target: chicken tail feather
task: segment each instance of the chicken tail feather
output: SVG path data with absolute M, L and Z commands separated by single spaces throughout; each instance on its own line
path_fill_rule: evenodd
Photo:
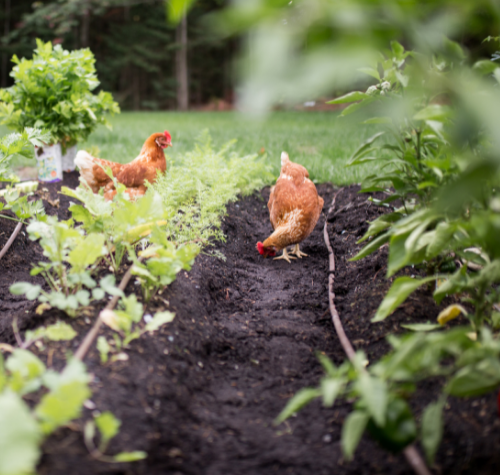
M 93 172 L 93 168 L 95 164 L 94 159 L 89 153 L 83 150 L 79 150 L 77 154 L 74 161 L 75 165 L 79 167 L 80 173 L 80 181 L 85 181 L 89 186 L 94 187 L 96 183 L 95 177 Z

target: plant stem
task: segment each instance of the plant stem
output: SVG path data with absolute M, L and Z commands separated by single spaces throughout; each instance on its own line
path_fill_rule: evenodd
M 21 223 L 25 223 L 24 221 L 18 218 L 16 218 L 9 216 L 1 214 L 0 213 L 0 218 L 8 219 L 14 221 Z

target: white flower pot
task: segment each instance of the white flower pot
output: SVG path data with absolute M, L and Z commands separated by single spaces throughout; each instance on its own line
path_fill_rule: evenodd
M 56 182 L 62 180 L 62 162 L 61 147 L 59 143 L 52 145 L 47 145 L 40 147 L 35 146 L 35 154 L 38 164 L 38 179 L 42 182 Z
M 76 156 L 77 152 L 77 146 L 75 145 L 65 150 L 67 151 L 66 152 L 62 157 L 62 168 L 64 172 L 71 172 L 75 170 L 75 165 L 74 160 Z

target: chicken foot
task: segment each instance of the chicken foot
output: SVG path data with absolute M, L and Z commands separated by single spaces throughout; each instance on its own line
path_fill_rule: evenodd
M 293 248 L 291 252 L 291 254 L 295 254 L 298 258 L 300 258 L 308 256 L 308 254 L 302 252 L 299 248 L 299 244 L 296 244 Z
M 289 263 L 291 263 L 291 260 L 289 259 L 296 259 L 296 257 L 293 257 L 288 254 L 286 247 L 283 249 L 283 253 L 281 256 L 273 258 L 275 259 L 273 260 L 281 260 L 281 259 L 285 260 Z

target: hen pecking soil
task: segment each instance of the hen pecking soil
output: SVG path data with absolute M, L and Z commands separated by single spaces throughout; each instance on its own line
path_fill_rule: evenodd
M 315 354 L 323 351 L 339 365 L 345 358 L 333 328 L 327 306 L 328 255 L 323 239 L 324 215 L 311 235 L 300 248 L 310 256 L 292 263 L 261 258 L 254 245 L 271 233 L 266 204 L 270 190 L 266 189 L 229 206 L 224 225 L 227 241 L 216 246 L 226 257 L 226 261 L 205 255 L 199 256 L 190 273 L 182 272 L 174 283 L 148 304 L 147 312 L 169 309 L 177 313 L 174 321 L 152 336 L 147 334 L 129 344 L 128 360 L 102 364 L 95 349 L 85 360 L 93 376 L 93 396 L 81 420 L 72 427 L 60 430 L 46 441 L 39 474 L 148 474 L 260 475 L 269 474 L 413 474 L 403 456 L 389 455 L 364 436 L 352 463 L 343 460 L 340 444 L 341 428 L 351 404 L 341 400 L 328 410 L 317 400 L 281 426 L 273 427 L 272 422 L 292 395 L 303 386 L 316 386 L 322 373 Z M 355 348 L 363 348 L 372 362 L 387 351 L 386 334 L 400 331 L 399 323 L 434 320 L 439 310 L 425 289 L 415 294 L 396 313 L 381 324 L 369 323 L 390 283 L 385 278 L 387 254 L 386 248 L 359 262 L 347 262 L 360 247 L 356 242 L 380 211 L 354 186 L 341 189 L 334 209 L 327 217 L 330 238 L 336 255 L 335 293 L 337 309 Z M 495 394 L 469 400 L 450 399 L 445 411 L 446 427 L 433 474 L 498 474 L 500 466 L 500 424 L 496 411 Z M 15 342 L 11 328 L 12 318 L 17 316 L 21 330 L 65 317 L 54 309 L 38 317 L 35 304 L 9 294 L 8 286 L 18 280 L 36 281 L 28 275 L 31 264 L 42 258 L 39 247 L 22 234 L 0 264 L 5 271 L 0 276 L 0 342 Z M 107 449 L 110 454 L 125 450 L 146 450 L 149 458 L 137 463 L 107 464 L 92 459 L 83 443 L 82 426 L 97 411 L 111 410 L 122 422 L 120 433 Z M 89 309 L 88 316 L 71 322 L 80 335 L 69 344 L 51 344 L 39 350 L 41 358 L 56 369 L 62 368 L 66 351 L 77 347 L 101 307 Z M 55 193 L 61 184 L 48 186 L 44 197 L 47 211 L 68 219 L 68 199 Z M 440 381 L 427 381 L 411 401 L 417 414 L 439 394 Z M 336 191 L 328 184 L 318 188 L 325 201 L 325 215 Z M 76 177 L 72 173 L 65 180 L 66 186 L 76 186 Z M 132 281 L 127 288 L 128 293 L 138 290 Z M 111 340 L 110 330 L 102 332 Z

